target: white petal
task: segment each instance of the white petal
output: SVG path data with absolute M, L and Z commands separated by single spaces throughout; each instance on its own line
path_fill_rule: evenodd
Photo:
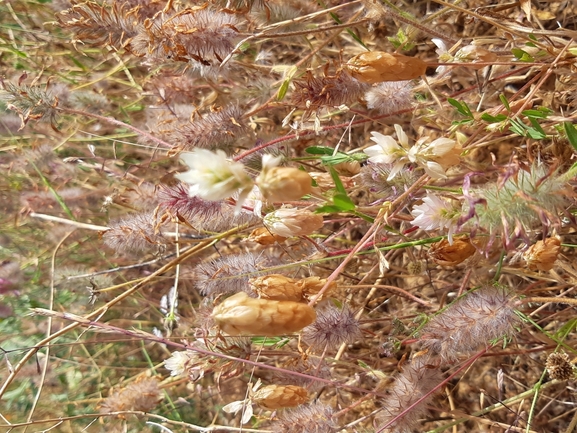
M 226 405 L 222 408 L 223 411 L 227 413 L 236 413 L 243 409 L 245 402 L 244 400 L 241 401 L 235 401 Z
M 431 41 L 443 52 L 447 52 L 447 47 L 444 41 L 438 38 L 433 38 Z
M 428 161 L 425 166 L 423 166 L 424 169 L 427 174 L 433 178 L 443 178 L 443 179 L 447 178 L 447 177 L 444 170 L 441 165 L 436 162 L 430 161 Z
M 439 156 L 443 155 L 451 150 L 455 147 L 456 143 L 454 140 L 446 138 L 439 138 L 430 143 L 429 147 L 434 154 Z
M 376 132 L 371 132 L 371 140 L 377 143 L 382 149 L 386 151 L 390 149 L 393 151 L 400 148 L 399 144 L 397 142 L 394 138 L 390 136 L 386 136 L 380 133 Z
M 393 180 L 392 179 L 404 168 L 405 164 L 402 162 L 397 162 L 393 167 L 390 172 L 389 177 L 388 175 L 387 181 Z
M 373 163 L 392 163 L 397 159 L 395 155 L 390 153 L 385 153 L 380 145 L 376 145 L 368 147 L 363 152 L 369 156 L 369 161 Z
M 273 168 L 279 165 L 282 160 L 282 156 L 276 156 L 276 157 L 270 154 L 264 154 L 262 157 L 262 167 L 263 171 Z
M 409 142 L 408 137 L 400 125 L 396 124 L 394 126 L 397 136 L 399 143 L 404 147 L 408 149 L 409 147 Z
M 253 409 L 251 404 L 249 404 L 246 408 L 244 414 L 243 412 L 242 420 L 242 424 L 245 424 L 249 422 L 252 417 L 253 413 Z

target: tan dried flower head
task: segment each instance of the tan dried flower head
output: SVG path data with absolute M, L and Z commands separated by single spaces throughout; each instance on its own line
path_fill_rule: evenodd
M 569 355 L 565 353 L 561 352 L 554 352 L 549 355 L 546 362 L 546 368 L 549 374 L 552 379 L 565 380 L 570 379 L 574 377 L 574 367 L 570 360 Z
M 212 317 L 222 331 L 232 336 L 245 335 L 278 336 L 297 332 L 314 322 L 316 318 L 315 310 L 306 304 L 290 301 L 280 301 L 250 298 L 245 292 L 239 292 L 223 301 L 213 309 Z
M 296 407 L 308 401 L 308 394 L 307 390 L 299 386 L 293 385 L 269 385 L 261 388 L 256 391 L 252 398 L 253 402 L 266 409 L 273 410 L 291 407 Z
M 432 244 L 430 249 L 429 254 L 438 265 L 445 266 L 455 266 L 461 263 L 471 256 L 476 252 L 476 248 L 471 243 L 468 237 L 455 237 L 452 246 L 447 239 L 443 239 L 442 241 Z
M 352 76 L 362 82 L 372 84 L 389 81 L 402 81 L 415 79 L 425 75 L 427 64 L 419 58 L 414 57 L 410 57 L 395 53 L 388 53 L 380 51 L 362 53 L 353 57 L 343 66 Z
M 267 228 L 263 227 L 255 229 L 251 232 L 247 238 L 247 241 L 255 242 L 261 245 L 271 245 L 284 242 L 287 238 L 270 232 Z
M 159 381 L 155 378 L 140 377 L 126 387 L 114 391 L 100 404 L 100 413 L 107 413 L 123 411 L 136 411 L 149 412 L 156 407 L 158 403 L 162 400 L 162 392 L 158 386 Z M 121 414 L 119 417 L 122 418 Z
M 535 271 L 548 271 L 553 268 L 558 256 L 560 250 L 561 242 L 560 238 L 556 237 L 552 237 L 544 240 L 539 240 L 526 251 L 523 255 L 523 257 L 529 269 Z
M 348 105 L 353 103 L 362 96 L 368 86 L 341 70 L 332 75 L 316 76 L 309 70 L 305 74 L 303 78 L 294 81 L 295 88 L 292 97 L 292 103 L 296 106 L 305 108 L 311 110 L 316 110 L 322 107 L 337 107 L 343 105 Z

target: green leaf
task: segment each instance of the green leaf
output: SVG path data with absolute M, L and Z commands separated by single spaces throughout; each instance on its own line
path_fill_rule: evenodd
M 563 125 L 564 130 L 567 136 L 569 142 L 576 151 L 577 151 L 577 131 L 575 127 L 572 123 L 568 122 L 564 122 Z
M 549 109 L 545 107 L 540 107 L 536 109 L 533 109 L 525 110 L 521 113 L 524 115 L 531 118 L 539 118 L 546 119 L 551 113 L 552 115 L 552 110 Z
M 534 59 L 530 54 L 523 50 L 519 48 L 514 48 L 511 50 L 513 54 L 519 61 L 526 62 L 532 62 L 535 60 Z
M 510 105 L 505 95 L 504 94 L 500 94 L 499 97 L 505 108 L 509 111 L 511 111 Z
M 507 118 L 507 116 L 503 114 L 499 114 L 496 116 L 489 115 L 488 113 L 484 113 L 480 118 L 488 123 L 499 123 L 505 121 Z
M 282 101 L 286 95 L 287 92 L 290 84 L 290 78 L 284 81 L 280 87 L 278 92 L 277 95 L 277 99 L 278 101 Z
M 528 129 L 528 132 L 531 138 L 538 139 L 545 139 L 546 137 L 546 133 L 536 119 L 530 117 L 529 119 L 533 127 Z
M 457 101 L 457 100 L 450 98 L 448 98 L 448 102 L 457 109 L 457 110 L 461 115 L 470 119 L 474 119 L 474 117 L 470 109 L 466 103 Z
M 340 193 L 347 195 L 347 192 L 339 176 L 337 171 L 332 167 L 330 167 L 330 173 L 334 183 L 335 183 L 336 190 Z
M 354 210 L 356 207 L 354 203 L 348 196 L 348 195 L 340 193 L 336 193 L 333 197 L 333 201 L 335 206 L 339 208 L 343 211 L 347 211 Z
M 306 152 L 313 155 L 333 155 L 335 149 L 327 146 L 312 146 L 305 149 Z
M 336 213 L 341 212 L 341 210 L 338 206 L 330 205 L 325 205 L 320 207 L 315 210 L 315 213 Z
M 277 100 L 282 101 L 286 95 L 287 92 L 291 81 L 297 71 L 297 67 L 293 66 L 286 72 L 286 77 L 279 89 L 278 93 L 277 94 Z
M 347 155 L 340 152 L 333 156 L 325 156 L 321 157 L 321 162 L 325 165 L 334 165 L 345 162 L 351 160 L 351 158 Z
M 546 138 L 546 135 L 542 128 L 535 119 L 529 118 L 533 126 L 529 126 L 525 124 L 518 119 L 511 119 L 511 125 L 510 130 L 515 133 L 519 135 L 524 137 L 528 137 L 539 140 Z

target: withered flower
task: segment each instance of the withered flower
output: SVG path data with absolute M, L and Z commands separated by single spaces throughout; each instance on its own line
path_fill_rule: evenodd
M 232 336 L 245 335 L 278 336 L 297 332 L 309 325 L 316 319 L 315 309 L 305 304 L 291 301 L 280 301 L 250 298 L 245 292 L 239 292 L 223 301 L 213 309 L 212 317 L 219 326 L 221 330 Z
M 247 238 L 248 242 L 249 241 L 255 242 L 261 245 L 270 245 L 283 242 L 288 238 L 270 232 L 267 228 L 263 227 L 254 229 Z
M 553 237 L 543 240 L 539 240 L 528 249 L 523 255 L 523 257 L 529 269 L 535 271 L 548 271 L 552 269 L 560 251 L 561 240 L 557 237 Z
M 439 242 L 433 243 L 429 251 L 429 254 L 438 265 L 445 266 L 455 266 L 461 263 L 471 256 L 476 252 L 476 248 L 471 243 L 468 237 L 459 236 L 453 239 L 453 243 L 451 244 L 447 238 Z
M 265 409 L 272 410 L 298 406 L 304 403 L 308 400 L 308 394 L 307 390 L 299 386 L 291 385 L 268 385 L 257 390 L 254 394 L 252 400 L 257 404 Z

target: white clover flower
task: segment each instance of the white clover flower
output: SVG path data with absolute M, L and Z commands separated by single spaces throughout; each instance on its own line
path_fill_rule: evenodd
M 420 139 L 411 147 L 407 136 L 400 125 L 394 124 L 395 129 L 398 141 L 391 136 L 386 136 L 377 132 L 371 132 L 371 140 L 378 144 L 369 147 L 363 151 L 369 156 L 369 161 L 373 163 L 384 163 L 393 165 L 387 180 L 390 181 L 401 171 L 406 164 L 411 163 L 415 164 L 423 168 L 427 174 L 433 178 L 446 178 L 445 169 L 437 160 L 453 150 L 456 145 L 456 141 L 446 138 L 439 138 L 427 144 L 428 137 L 424 137 Z
M 171 357 L 164 361 L 164 367 L 171 371 L 171 376 L 178 376 L 184 374 L 187 370 L 187 364 L 191 359 L 195 358 L 195 354 L 189 351 L 177 351 L 172 353 Z
M 323 217 L 319 214 L 315 214 L 311 211 L 295 208 L 285 207 L 272 212 L 266 215 L 263 220 L 264 225 L 274 234 L 285 237 L 302 236 L 308 235 L 319 229 L 323 226 Z
M 448 239 L 451 246 L 453 242 L 453 234 L 457 226 L 458 220 L 461 214 L 460 210 L 447 201 L 436 195 L 429 194 L 422 199 L 423 204 L 414 206 L 411 213 L 414 218 L 411 224 L 425 230 L 444 229 L 448 229 Z
M 377 132 L 371 132 L 371 140 L 378 144 L 369 147 L 363 151 L 369 156 L 369 161 L 373 163 L 381 163 L 394 164 L 387 180 L 392 180 L 408 161 L 407 155 L 409 148 L 408 138 L 400 125 L 395 124 L 394 126 L 397 134 L 398 142 L 391 136 L 386 136 Z
M 231 196 L 238 191 L 241 190 L 238 203 L 242 203 L 245 197 L 252 188 L 253 184 L 252 179 L 245 173 L 243 164 L 229 160 L 224 152 L 220 150 L 214 152 L 204 149 L 196 149 L 192 152 L 186 152 L 181 154 L 181 158 L 185 164 L 189 166 L 190 170 L 174 176 L 184 182 L 191 185 L 190 192 L 190 196 L 198 196 L 204 199 L 214 201 L 221 200 Z
M 246 399 L 232 402 L 226 405 L 222 408 L 224 412 L 229 413 L 233 413 L 235 414 L 242 410 L 242 418 L 241 422 L 243 425 L 249 422 L 253 414 L 253 406 L 252 395 L 258 390 L 261 385 L 261 381 L 262 380 L 258 379 L 255 385 L 251 388 L 249 382 L 249 397 Z

